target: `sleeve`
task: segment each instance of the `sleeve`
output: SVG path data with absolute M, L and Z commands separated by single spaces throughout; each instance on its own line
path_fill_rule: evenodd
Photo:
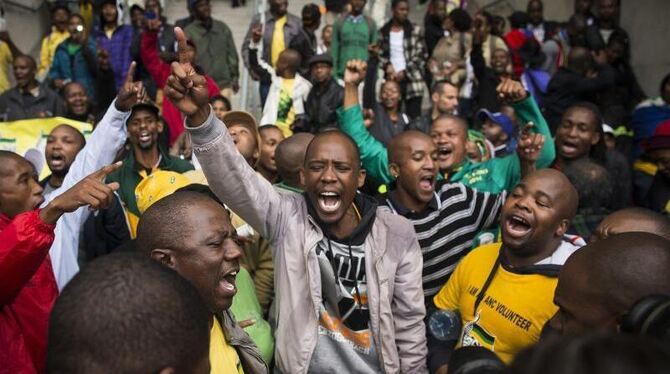
M 42 39 L 41 47 L 40 51 L 39 64 L 37 75 L 39 77 L 44 76 L 48 73 L 49 65 L 50 67 L 48 44 L 49 34 Z
M 26 284 L 37 271 L 47 256 L 49 248 L 54 240 L 54 230 L 55 226 L 44 223 L 39 216 L 39 210 L 34 210 L 16 216 L 7 227 L 0 232 L 0 285 L 0 306 L 9 303 Z
M 51 80 L 71 78 L 72 77 L 66 77 L 62 68 L 61 60 L 60 56 L 62 52 L 61 50 L 57 50 L 54 57 L 51 67 L 49 68 L 47 76 L 49 80 Z
M 485 77 L 486 63 L 483 56 L 482 48 L 482 44 L 473 44 L 470 55 L 470 62 L 473 69 L 474 74 L 478 81 L 482 81 Z
M 267 62 L 263 61 L 260 55 L 260 43 L 255 43 L 251 42 L 248 52 L 249 54 L 249 69 L 257 76 L 262 80 L 271 80 L 274 74 L 274 70 L 271 65 L 267 64 Z
M 394 317 L 395 337 L 400 363 L 400 372 L 407 373 L 418 373 L 427 372 L 426 362 L 427 350 L 426 333 L 424 319 L 426 314 L 425 310 L 422 280 L 423 261 L 421 252 L 417 239 L 413 238 L 409 249 L 405 254 L 396 272 L 394 283 L 394 293 L 392 305 L 392 313 Z
M 274 296 L 274 270 L 272 256 L 272 249 L 271 249 L 268 241 L 262 238 L 259 238 L 258 242 L 254 244 L 259 246 L 259 255 L 256 270 L 254 276 L 254 280 L 257 296 L 264 315 L 269 308 Z
M 162 89 L 165 85 L 170 73 L 170 66 L 161 60 L 158 52 L 156 48 L 157 37 L 157 33 L 146 31 L 142 33 L 140 45 L 140 56 L 144 65 L 159 89 Z
M 474 189 L 473 192 L 476 196 L 477 201 L 481 201 L 480 215 L 478 220 L 479 224 L 479 230 L 490 228 L 498 222 L 501 211 L 506 198 L 507 192 L 503 191 L 499 194 L 494 194 L 487 192 L 480 192 Z
M 235 45 L 233 37 L 232 32 L 228 26 L 226 26 L 227 34 L 226 32 L 228 48 L 227 59 L 227 65 L 229 66 L 231 73 L 231 84 L 234 82 L 239 80 L 239 59 Z
M 526 99 L 512 104 L 521 124 L 532 122 L 536 125 L 532 130 L 545 136 L 545 142 L 536 163 L 538 169 L 549 167 L 554 160 L 555 156 L 555 146 L 552 134 L 547 123 L 534 99 L 529 94 Z M 514 187 L 508 185 L 507 189 Z M 512 157 L 519 157 L 515 155 Z
M 333 24 L 332 29 L 331 41 L 331 45 L 329 49 L 330 54 L 331 54 L 334 66 L 333 73 L 333 77 L 342 77 L 344 72 L 339 70 L 343 64 L 340 63 L 339 58 L 340 53 L 339 49 L 340 39 L 339 41 L 342 24 L 341 18 L 337 18 Z
M 594 78 L 581 79 L 575 82 L 575 84 L 571 89 L 577 94 L 591 94 L 599 92 L 614 86 L 615 82 L 615 71 L 610 65 L 606 65 L 599 68 L 598 75 Z
M 223 123 L 214 116 L 214 112 L 210 109 L 209 115 L 204 124 L 195 128 L 186 126 L 192 137 L 194 151 L 202 167 L 204 173 L 210 185 L 216 196 L 250 225 L 263 237 L 269 240 L 272 245 L 276 239 L 281 238 L 281 233 L 287 224 L 288 219 L 286 211 L 291 208 L 284 206 L 289 203 L 276 191 L 270 183 L 252 169 L 237 150 L 232 138 Z
M 339 108 L 337 111 L 338 120 L 341 130 L 353 138 L 359 148 L 361 161 L 367 175 L 376 181 L 382 183 L 390 183 L 392 178 L 388 169 L 388 155 L 386 147 L 380 142 L 373 137 L 365 127 L 361 106 L 357 105 L 349 108 Z
M 410 60 L 407 65 L 407 70 L 410 72 L 416 72 L 422 76 L 425 68 L 425 62 L 428 56 L 427 57 L 426 49 L 423 36 L 419 27 L 413 27 L 413 33 L 412 38 L 413 44 L 412 55 Z
M 249 71 L 250 75 L 255 79 L 259 79 L 251 69 L 249 62 L 249 48 L 251 41 L 251 35 L 253 27 L 258 23 L 260 19 L 260 15 L 255 15 L 252 19 L 243 40 L 241 48 L 241 55 L 245 66 Z

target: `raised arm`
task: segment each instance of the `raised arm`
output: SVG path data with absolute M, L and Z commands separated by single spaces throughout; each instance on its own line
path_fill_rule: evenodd
M 373 137 L 365 127 L 362 111 L 358 101 L 358 86 L 364 78 L 366 69 L 366 62 L 359 60 L 352 60 L 347 63 L 347 67 L 345 73 L 344 104 L 337 112 L 341 130 L 353 138 L 359 148 L 361 161 L 363 166 L 368 176 L 380 183 L 390 183 L 392 178 L 388 169 L 388 156 L 386 147 L 380 142 Z
M 240 154 L 224 124 L 216 118 L 209 104 L 205 77 L 197 74 L 191 65 L 184 57 L 183 48 L 186 44 L 185 36 L 180 28 L 175 28 L 175 34 L 179 47 L 179 62 L 172 63 L 172 73 L 167 82 L 165 93 L 186 117 L 186 128 L 191 134 L 194 150 L 213 191 L 221 200 L 263 236 L 271 241 L 278 237 L 282 212 L 282 199 L 269 182 L 255 173 Z

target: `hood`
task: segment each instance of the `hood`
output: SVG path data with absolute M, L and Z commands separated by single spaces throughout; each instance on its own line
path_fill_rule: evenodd
M 309 216 L 315 221 L 326 237 L 331 238 L 342 243 L 348 243 L 351 245 L 362 245 L 372 228 L 376 217 L 376 212 L 378 204 L 374 198 L 359 192 L 356 195 L 353 202 L 358 209 L 361 216 L 361 220 L 349 237 L 343 238 L 334 238 L 332 234 L 326 229 L 326 225 L 322 222 L 319 219 L 315 209 L 308 197 L 304 195 Z

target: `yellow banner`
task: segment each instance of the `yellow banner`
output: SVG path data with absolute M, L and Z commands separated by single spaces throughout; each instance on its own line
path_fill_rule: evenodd
M 56 127 L 62 124 L 67 124 L 77 129 L 83 133 L 86 139 L 88 139 L 93 129 L 92 124 L 72 120 L 61 117 L 54 117 L 52 118 L 40 118 L 8 122 L 0 122 L 0 149 L 14 152 L 24 156 L 27 150 L 33 148 L 41 152 L 43 158 L 48 135 Z M 45 178 L 50 172 L 44 159 L 44 166 L 40 173 L 40 179 Z

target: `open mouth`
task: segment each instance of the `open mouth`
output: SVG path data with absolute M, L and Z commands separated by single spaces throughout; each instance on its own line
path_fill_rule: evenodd
M 57 168 L 61 167 L 65 165 L 65 157 L 59 153 L 55 153 L 50 156 L 49 161 L 49 166 L 53 168 Z
M 151 142 L 151 134 L 148 132 L 141 132 L 139 138 L 139 142 L 144 144 L 147 143 Z
M 235 283 L 236 279 L 237 271 L 232 271 L 226 275 L 221 279 L 220 284 L 221 287 L 224 291 L 232 296 L 236 293 L 236 287 Z
M 432 192 L 434 188 L 434 183 L 435 179 L 434 176 L 429 175 L 425 175 L 420 178 L 419 183 L 420 190 Z
M 318 195 L 318 202 L 319 208 L 323 211 L 327 213 L 332 213 L 338 210 L 341 204 L 340 194 L 333 192 L 323 192 Z
M 567 154 L 573 154 L 577 152 L 578 150 L 578 145 L 574 142 L 566 140 L 563 140 L 563 141 L 560 148 L 561 148 L 562 153 Z
M 522 237 L 526 235 L 531 231 L 532 227 L 531 223 L 523 217 L 516 215 L 512 215 L 507 218 L 505 223 L 505 227 L 508 234 L 513 237 Z
M 452 154 L 453 150 L 451 146 L 439 146 L 437 150 L 438 152 L 438 158 L 441 160 L 443 160 L 447 158 Z

